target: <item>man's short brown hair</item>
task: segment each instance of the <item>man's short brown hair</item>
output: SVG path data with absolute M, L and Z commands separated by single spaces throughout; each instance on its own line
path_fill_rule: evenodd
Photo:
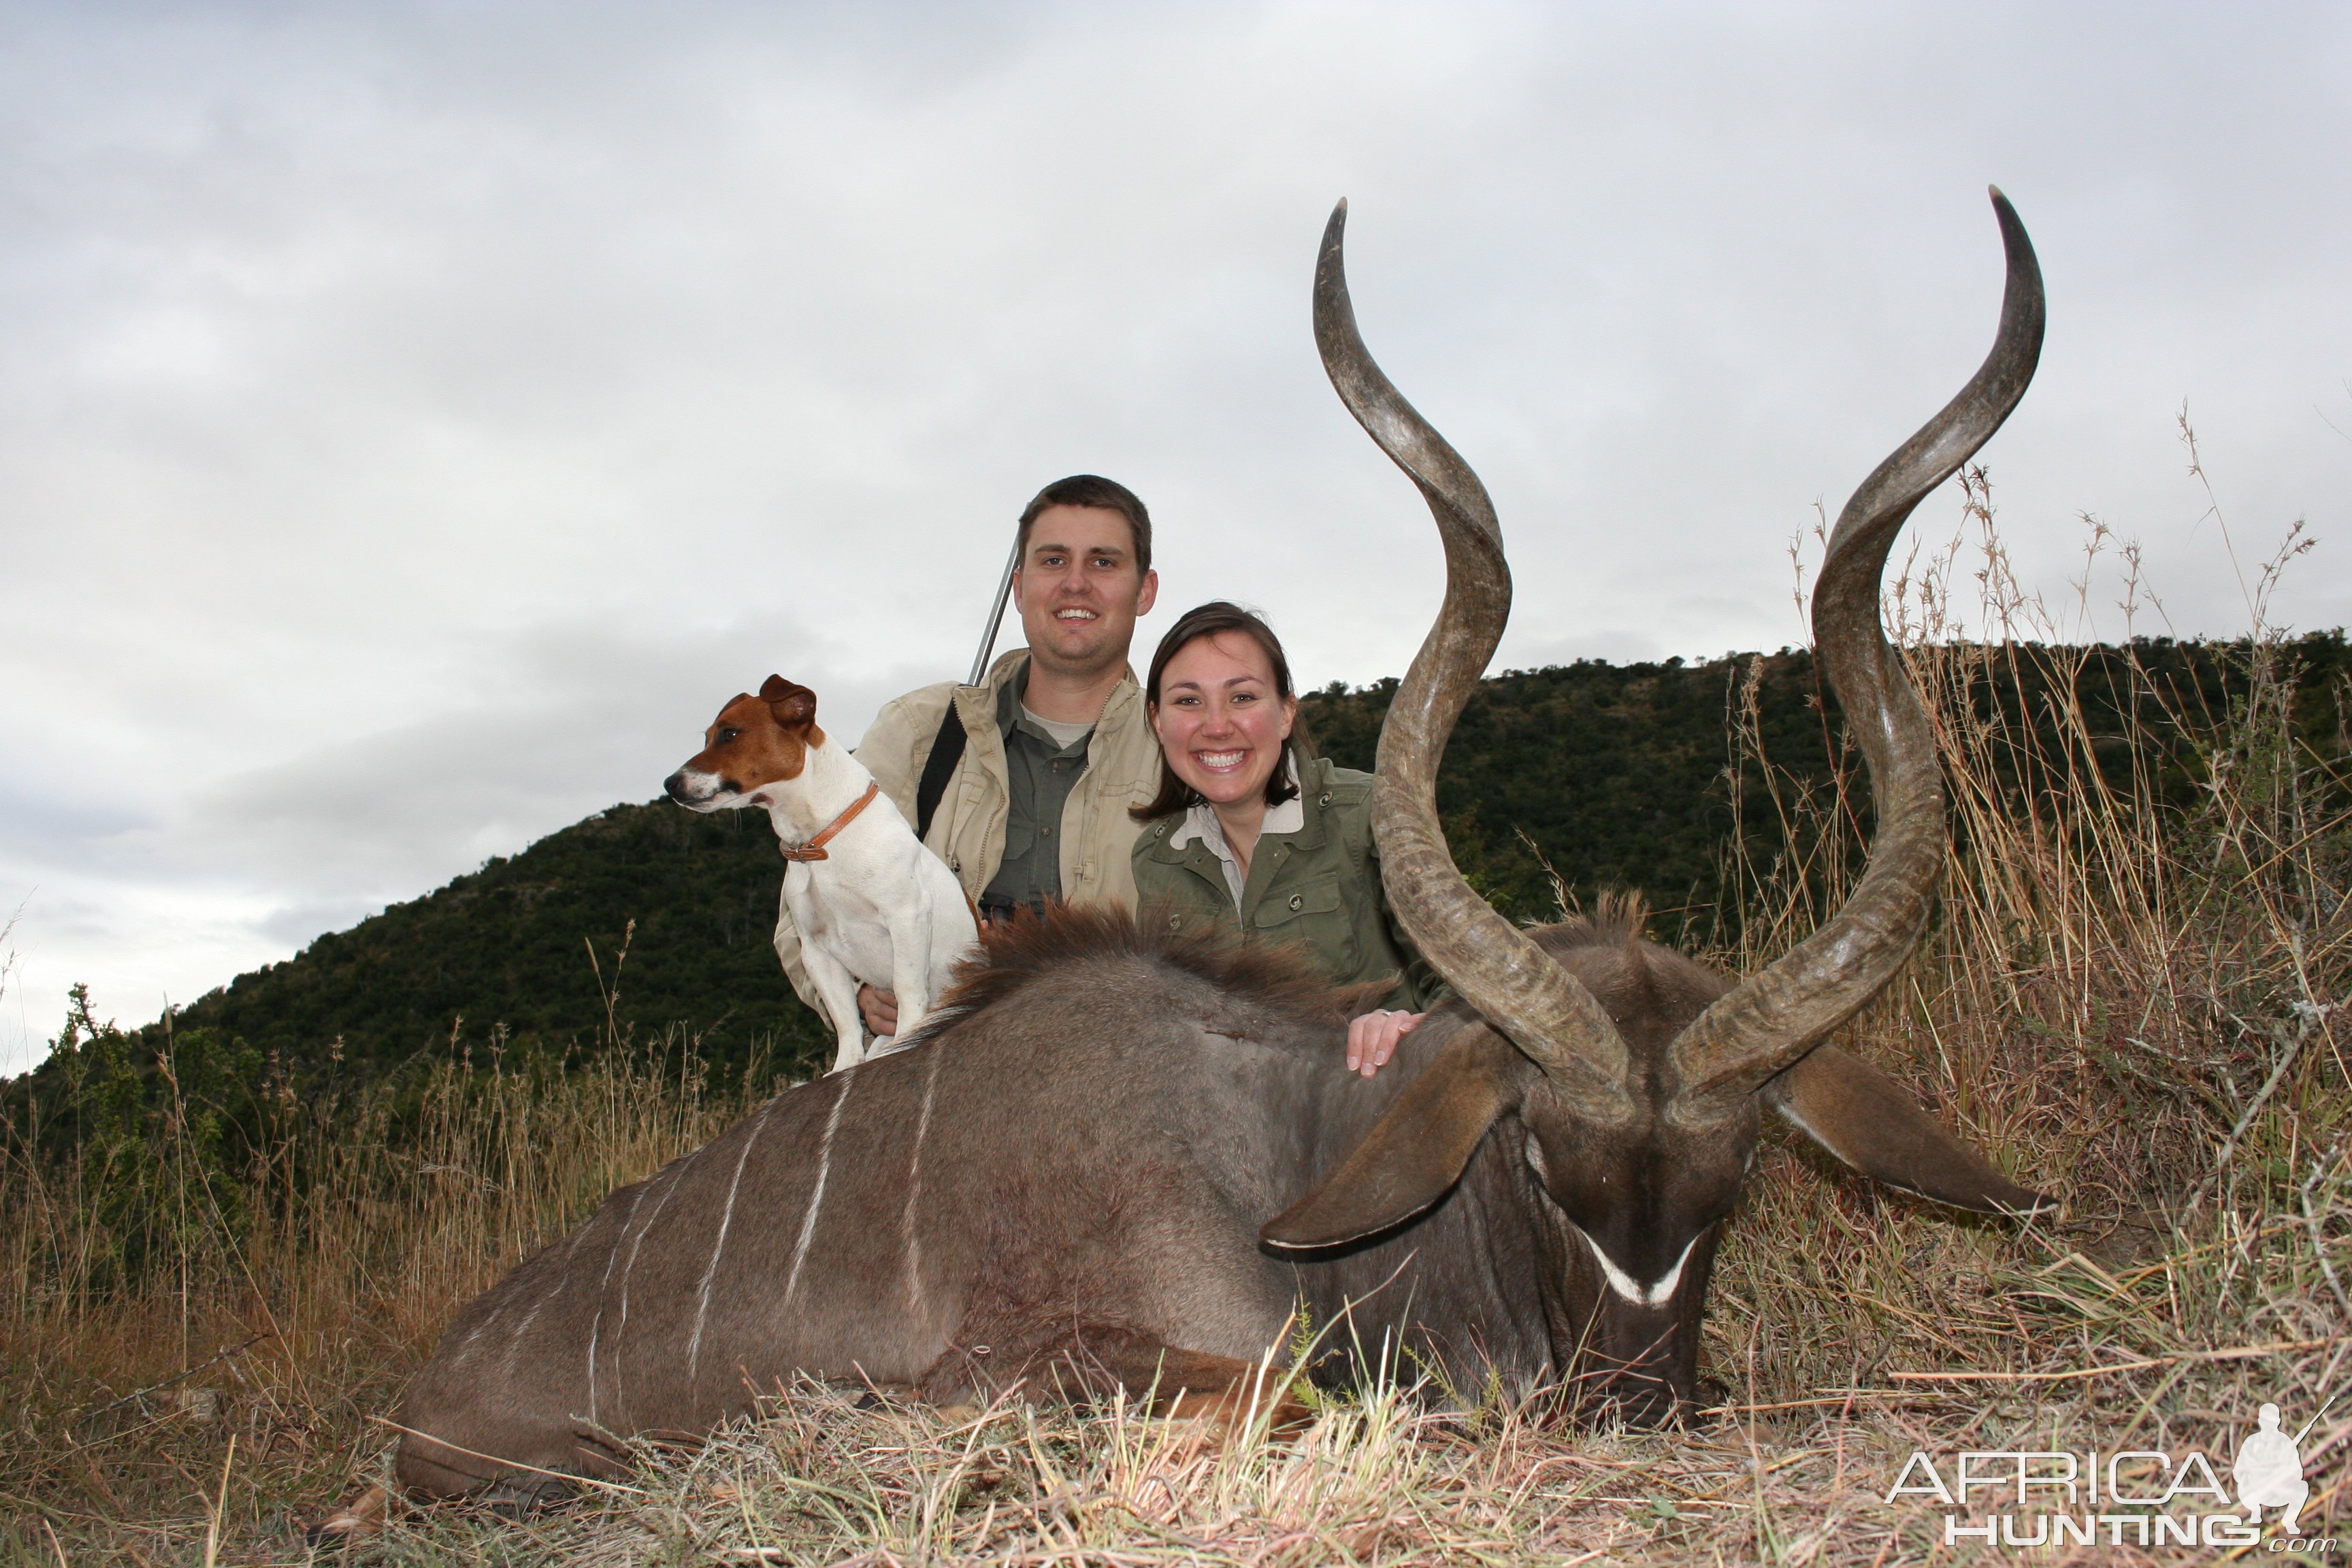
M 1058 479 L 1039 491 L 1020 515 L 1017 546 L 1024 554 L 1031 524 L 1044 510 L 1055 506 L 1097 508 L 1119 512 L 1128 521 L 1139 577 L 1151 567 L 1151 526 L 1148 510 L 1134 493 L 1115 481 L 1096 475 L 1079 474 Z

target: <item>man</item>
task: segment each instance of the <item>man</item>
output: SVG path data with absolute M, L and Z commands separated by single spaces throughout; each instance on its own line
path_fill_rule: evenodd
M 1078 474 L 1045 487 L 1022 512 L 1013 595 L 1029 646 L 998 658 L 980 689 L 942 682 L 899 698 L 879 711 L 855 753 L 910 822 L 919 821 L 919 794 L 935 747 L 961 731 L 962 751 L 933 810 L 924 842 L 947 863 L 987 921 L 1055 899 L 1135 905 L 1130 849 L 1138 829 L 1128 808 L 1151 799 L 1160 783 L 1160 752 L 1128 655 L 1136 623 L 1156 599 L 1149 511 L 1127 488 L 1097 476 Z M 787 916 L 779 920 L 774 944 L 797 994 L 824 1015 L 801 961 L 799 935 Z M 896 1002 L 889 993 L 865 984 L 857 994 L 866 1027 L 877 1036 L 896 1032 Z

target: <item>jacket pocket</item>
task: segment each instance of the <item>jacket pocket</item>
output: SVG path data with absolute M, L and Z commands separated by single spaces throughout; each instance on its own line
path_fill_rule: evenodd
M 1295 887 L 1272 889 L 1260 900 L 1251 919 L 1257 936 L 1265 941 L 1305 947 L 1329 980 L 1344 983 L 1353 977 L 1360 963 L 1360 945 L 1336 874 L 1327 873 Z

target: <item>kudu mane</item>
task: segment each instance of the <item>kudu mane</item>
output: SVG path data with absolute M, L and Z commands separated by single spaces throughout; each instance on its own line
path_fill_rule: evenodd
M 983 929 L 979 951 L 967 960 L 936 1012 L 908 1043 L 910 1047 L 976 1015 L 1019 999 L 1033 987 L 1049 986 L 1064 997 L 1098 989 L 1106 996 L 1133 995 L 1160 989 L 1151 982 L 1177 980 L 1219 1021 L 1245 1022 L 1253 1016 L 1267 1022 L 1323 1028 L 1344 1021 L 1367 988 L 1384 993 L 1389 985 L 1335 987 L 1317 973 L 1306 958 L 1282 947 L 1242 942 L 1234 934 L 1210 929 L 1172 931 L 1162 921 L 1101 906 L 1057 905 L 1042 917 L 1026 914 Z
M 931 1018 L 905 1043 L 908 1049 L 1000 1005 L 1020 1005 L 1033 987 L 1050 987 L 1058 1003 L 1093 992 L 1110 997 L 1160 992 L 1173 980 L 1188 1001 L 1197 1001 L 1202 1026 L 1246 1028 L 1255 1037 L 1301 1049 L 1317 1048 L 1315 1030 L 1338 1025 L 1390 989 L 1388 982 L 1334 987 L 1302 955 L 1284 947 L 1244 942 L 1234 933 L 1207 927 L 1171 932 L 1163 921 L 1096 906 L 1055 906 L 1046 914 L 992 924 Z M 1643 894 L 1630 891 L 1603 893 L 1592 910 L 1528 931 L 1538 945 L 1570 966 L 1630 1038 L 1667 1037 L 1731 986 L 1726 977 L 1645 938 L 1648 911 Z M 1457 999 L 1451 1009 L 1467 1016 L 1471 1009 Z
M 1682 1027 L 1733 986 L 1731 979 L 1645 937 L 1648 907 L 1640 892 L 1602 893 L 1591 913 L 1574 915 L 1560 923 L 1530 931 L 1536 943 L 1570 971 L 1601 1006 L 1637 1055 L 1654 1056 L 1667 1047 Z

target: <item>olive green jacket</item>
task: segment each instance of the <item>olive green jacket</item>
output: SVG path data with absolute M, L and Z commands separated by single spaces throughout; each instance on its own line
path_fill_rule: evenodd
M 1296 833 L 1262 836 L 1254 851 L 1238 910 L 1216 853 L 1196 837 L 1175 848 L 1168 842 L 1185 817 L 1180 813 L 1150 823 L 1134 845 L 1133 869 L 1141 915 L 1179 931 L 1213 925 L 1240 930 L 1245 940 L 1294 944 L 1304 949 L 1336 984 L 1397 977 L 1385 1005 L 1421 1011 L 1445 989 L 1398 925 L 1388 906 L 1370 827 L 1371 774 L 1335 767 L 1328 758 L 1299 759 L 1304 823 Z

